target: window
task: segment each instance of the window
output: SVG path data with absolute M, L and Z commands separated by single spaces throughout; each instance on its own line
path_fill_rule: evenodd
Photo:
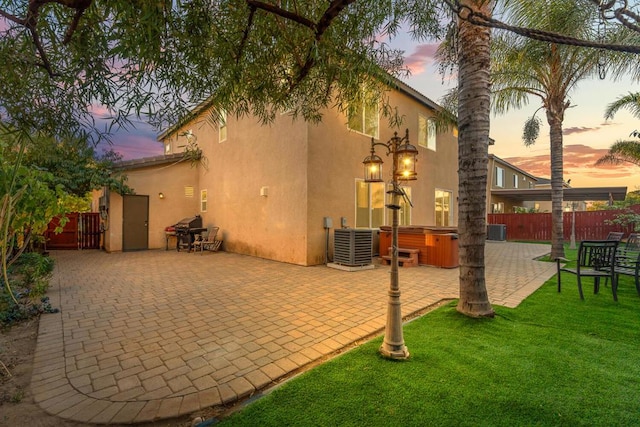
M 518 176 L 516 173 L 513 177 L 513 188 L 518 188 Z
M 366 135 L 378 138 L 378 102 L 365 99 L 360 102 L 354 109 L 350 111 L 348 119 L 348 128 Z
M 436 226 L 449 226 L 452 222 L 452 211 L 451 207 L 452 193 L 451 191 L 441 190 L 435 190 L 435 220 Z
M 219 121 L 219 142 L 224 142 L 227 138 L 227 112 L 223 110 L 220 112 Z
M 418 145 L 429 149 L 435 151 L 436 149 L 436 121 L 432 118 L 427 118 L 419 113 L 418 120 Z
M 492 213 L 504 213 L 504 203 L 502 202 L 498 202 L 500 203 L 493 203 L 492 206 Z
M 171 152 L 171 144 L 170 142 L 166 142 L 164 148 L 164 153 L 166 154 L 170 154 Z
M 207 191 L 206 189 L 202 189 L 200 193 L 200 199 L 201 209 L 200 207 L 201 212 L 206 212 L 207 210 Z
M 356 180 L 356 228 L 378 228 L 384 224 L 385 196 L 385 183 L 367 183 L 361 180 Z
M 401 186 L 401 189 L 405 191 L 406 197 L 399 196 L 399 204 L 400 208 L 398 217 L 400 226 L 404 226 L 411 225 L 411 204 L 409 203 L 411 200 L 411 187 L 407 187 Z M 391 205 L 392 199 L 392 194 L 389 192 L 393 189 L 393 185 L 387 185 L 387 198 L 386 203 Z M 392 212 L 393 211 L 389 210 L 386 220 L 386 225 L 392 225 Z
M 495 169 L 495 185 L 498 187 L 504 187 L 504 177 L 505 173 L 504 169 L 496 166 Z

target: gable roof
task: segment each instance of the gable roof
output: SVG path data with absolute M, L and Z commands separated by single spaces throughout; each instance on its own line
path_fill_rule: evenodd
M 120 170 L 133 170 L 148 167 L 178 162 L 184 160 L 184 153 L 175 153 L 156 156 L 133 159 L 115 163 L 115 169 Z
M 494 161 L 510 168 L 526 176 L 536 183 L 541 179 L 523 170 L 504 160 L 493 154 L 489 154 L 489 159 L 493 159 Z
M 442 109 L 442 107 L 426 96 L 394 76 L 390 76 L 392 84 L 391 82 L 390 89 L 395 89 L 417 101 L 423 105 L 433 110 L 437 111 Z M 162 141 L 192 119 L 196 117 L 212 105 L 212 100 L 209 98 L 200 103 L 176 123 L 158 134 L 157 137 L 158 141 Z

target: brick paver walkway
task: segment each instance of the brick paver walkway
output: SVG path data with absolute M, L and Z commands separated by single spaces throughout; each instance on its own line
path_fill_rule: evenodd
M 379 266 L 373 270 L 346 272 L 322 266 L 303 267 L 222 252 L 199 254 L 158 250 L 152 251 L 108 254 L 100 251 L 54 252 L 56 267 L 50 291 L 52 305 L 61 309 L 60 313 L 42 315 L 31 386 L 36 402 L 48 413 L 65 419 L 97 424 L 145 422 L 193 413 L 203 408 L 241 399 L 308 364 L 373 334 L 381 334 L 385 321 L 390 267 Z M 547 245 L 488 242 L 486 253 L 486 273 L 488 289 L 492 304 L 514 307 L 555 273 L 555 265 L 532 260 L 550 251 Z M 404 316 L 458 295 L 458 269 L 419 268 L 399 269 Z

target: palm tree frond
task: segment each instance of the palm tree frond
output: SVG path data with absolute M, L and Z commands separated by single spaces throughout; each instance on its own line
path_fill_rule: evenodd
M 635 117 L 640 118 L 640 93 L 630 93 L 617 99 L 617 100 L 607 106 L 605 113 L 605 119 L 612 119 L 614 116 L 620 109 L 625 108 L 629 110 Z
M 640 142 L 634 141 L 627 141 L 621 140 L 613 144 L 609 149 L 608 153 L 596 161 L 595 166 L 605 165 L 615 165 L 623 163 L 631 163 L 640 166 Z

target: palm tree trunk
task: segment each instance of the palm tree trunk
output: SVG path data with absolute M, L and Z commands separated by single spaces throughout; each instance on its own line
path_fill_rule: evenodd
M 472 317 L 494 317 L 494 312 L 488 298 L 485 280 L 485 264 L 484 253 L 486 237 L 486 193 L 490 115 L 490 81 L 489 77 L 490 65 L 490 32 L 488 28 L 472 25 L 465 21 L 459 19 L 459 97 L 458 112 L 459 134 L 458 144 L 459 150 L 459 199 L 458 204 L 459 216 L 460 296 L 457 311 Z M 474 10 L 489 14 L 491 1 L 469 0 L 462 2 Z
M 548 112 L 547 116 L 550 127 L 550 145 L 551 167 L 551 184 L 552 206 L 552 239 L 551 260 L 564 256 L 563 223 L 563 148 L 562 125 L 562 119 L 552 112 Z

